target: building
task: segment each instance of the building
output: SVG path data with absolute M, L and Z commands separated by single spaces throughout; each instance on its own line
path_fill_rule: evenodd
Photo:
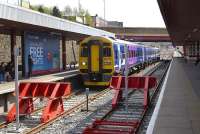
M 96 14 L 96 16 L 92 16 L 92 22 L 93 22 L 92 26 L 95 27 L 106 27 L 107 25 L 107 21 L 106 21 L 100 17 L 99 18 Z
M 113 21 L 108 21 L 107 24 L 108 26 L 106 27 L 123 27 L 123 22 Z
M 95 27 L 123 27 L 123 22 L 113 21 L 109 21 L 105 20 L 102 18 L 96 15 L 97 16 L 92 16 L 92 20 L 93 22 L 92 26 Z

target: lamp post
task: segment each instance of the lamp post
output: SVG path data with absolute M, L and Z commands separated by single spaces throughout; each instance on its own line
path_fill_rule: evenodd
M 78 0 L 78 9 L 80 13 L 80 11 L 81 5 L 80 0 Z
M 15 45 L 14 53 L 15 63 L 15 86 L 16 100 L 16 131 L 20 130 L 19 129 L 19 89 L 18 74 L 18 61 L 19 51 L 19 47 L 18 49 Z
M 18 0 L 18 5 L 22 7 L 22 0 Z
M 104 4 L 104 27 L 107 25 L 105 24 L 106 22 L 106 5 L 105 0 L 103 0 Z

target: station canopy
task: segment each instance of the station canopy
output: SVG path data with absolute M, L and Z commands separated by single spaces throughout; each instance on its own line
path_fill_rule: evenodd
M 168 31 L 174 44 L 177 45 L 185 45 L 189 43 L 189 42 L 198 41 L 200 38 L 200 7 L 199 9 L 200 4 L 200 0 L 157 0 L 162 14 L 164 20 Z
M 62 19 L 52 16 L 41 13 L 28 9 L 21 7 L 3 3 L 0 3 L 0 32 L 5 34 L 10 32 L 14 30 L 15 32 L 16 30 L 17 34 L 21 34 L 22 31 L 39 31 L 43 32 L 44 31 L 61 34 L 66 36 L 67 38 L 72 39 L 79 39 L 86 36 L 90 35 L 97 36 L 105 36 L 114 37 L 115 35 L 113 33 L 98 29 L 81 24 Z

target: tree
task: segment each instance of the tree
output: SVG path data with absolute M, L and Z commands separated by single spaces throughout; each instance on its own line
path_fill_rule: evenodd
M 32 5 L 29 7 L 33 10 L 38 11 L 42 13 L 45 13 L 50 15 L 52 11 L 52 8 L 46 7 L 42 5 Z
M 78 16 L 79 12 L 78 14 L 78 9 L 77 8 L 73 8 L 73 9 L 72 13 L 73 11 L 72 15 L 74 16 Z
M 78 16 L 81 16 L 79 17 L 84 16 L 85 16 L 86 10 L 85 12 L 85 8 L 84 10 L 80 4 L 80 6 L 78 12 Z
M 38 10 L 39 12 L 44 13 L 44 7 L 41 5 L 39 5 Z
M 77 8 L 73 8 L 72 12 L 72 16 L 67 18 L 72 21 L 76 21 L 75 17 L 76 19 L 76 15 L 77 16 L 81 18 L 83 23 L 88 25 L 91 26 L 92 26 L 92 18 L 88 11 L 89 10 L 85 10 L 80 4 L 79 11 Z
M 73 12 L 70 6 L 68 4 L 64 9 L 63 14 L 66 16 L 72 16 Z
M 86 10 L 85 15 L 85 21 L 87 25 L 92 26 L 93 26 L 93 20 L 91 16 L 88 11 L 89 10 Z
M 54 6 L 52 10 L 52 14 L 53 16 L 61 18 L 62 16 L 62 14 L 58 7 Z
M 38 11 L 38 7 L 33 5 L 30 5 L 30 9 L 35 10 L 33 11 Z
M 75 8 L 72 9 L 69 5 L 66 6 L 64 10 L 64 11 L 61 12 L 57 6 L 54 6 L 53 8 L 42 6 L 44 5 L 32 5 L 29 7 L 33 10 L 38 11 L 42 13 L 44 13 L 55 16 L 56 17 L 62 18 L 62 17 L 68 20 L 76 22 L 76 17 L 80 17 L 81 18 L 83 23 L 89 25 L 89 26 L 93 26 L 93 21 L 91 16 L 88 11 L 89 10 L 85 10 L 80 4 L 79 9 Z
M 52 8 L 51 7 L 47 7 L 43 6 L 44 12 L 45 13 L 51 15 L 52 11 Z

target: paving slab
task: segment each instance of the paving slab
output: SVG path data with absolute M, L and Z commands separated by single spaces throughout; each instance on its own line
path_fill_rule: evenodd
M 193 62 L 184 63 L 184 59 L 180 58 L 175 58 L 177 59 L 173 59 L 167 80 L 166 82 L 167 82 L 165 86 L 164 93 L 155 122 L 153 129 L 152 134 L 200 134 L 200 65 L 196 66 L 195 66 Z
M 193 130 L 186 128 L 180 128 L 168 127 L 170 128 L 164 127 L 159 127 L 161 128 L 157 128 L 156 131 L 152 134 L 194 134 Z

